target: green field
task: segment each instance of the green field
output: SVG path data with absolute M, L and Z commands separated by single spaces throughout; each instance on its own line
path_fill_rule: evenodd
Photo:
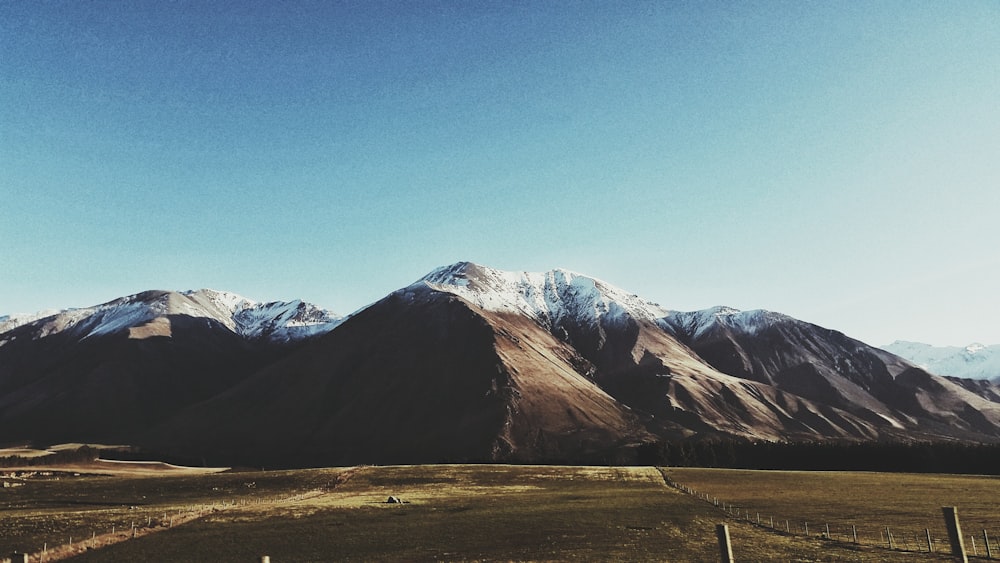
M 993 505 L 1000 482 L 991 478 L 841 473 L 754 472 L 665 468 L 668 478 L 763 513 L 785 514 L 794 521 L 816 518 L 809 536 L 777 533 L 729 516 L 710 503 L 666 485 L 659 469 L 641 468 L 464 465 L 380 467 L 197 475 L 36 478 L 19 487 L 0 489 L 0 555 L 17 550 L 37 552 L 64 543 L 73 535 L 75 561 L 256 561 L 266 553 L 274 563 L 287 561 L 578 560 L 601 561 L 718 561 L 714 524 L 728 522 L 737 561 L 945 561 L 943 554 L 912 553 L 819 538 L 822 515 L 846 514 L 859 523 L 891 521 L 917 527 L 939 521 L 941 497 L 969 512 L 970 524 Z M 105 539 L 114 525 L 121 541 L 128 537 L 135 522 L 138 537 L 93 550 L 89 538 Z M 895 492 L 892 497 L 865 492 L 874 484 Z M 385 503 L 390 494 L 404 500 L 402 504 Z

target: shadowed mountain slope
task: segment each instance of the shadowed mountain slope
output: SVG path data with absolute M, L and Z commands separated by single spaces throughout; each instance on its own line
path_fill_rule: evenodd
M 311 322 L 332 322 L 336 318 L 307 305 L 273 303 L 260 306 L 233 294 L 204 290 L 193 292 L 148 291 L 90 308 L 65 311 L 27 322 L 0 334 L 0 442 L 33 441 L 40 443 L 86 441 L 127 442 L 139 441 L 148 429 L 187 407 L 225 391 L 256 370 L 295 349 L 298 326 L 310 327 Z M 247 313 L 256 313 L 255 324 L 243 321 Z M 303 320 L 295 315 L 300 310 L 310 315 Z
M 269 461 L 286 464 L 420 463 L 434 461 L 531 461 L 552 460 L 603 461 L 610 451 L 649 436 L 625 408 L 572 369 L 573 351 L 530 323 L 494 317 L 452 295 L 426 288 L 402 289 L 355 315 L 338 329 L 282 361 L 273 364 L 217 398 L 188 410 L 158 430 L 150 441 L 157 448 L 205 457 L 241 458 L 245 452 L 265 452 Z
M 94 307 L 33 319 L 0 334 L 0 441 L 127 441 L 166 453 L 218 463 L 283 466 L 457 461 L 594 462 L 626 461 L 639 443 L 658 439 L 833 440 L 962 440 L 992 442 L 1000 440 L 1000 394 L 987 382 L 972 383 L 935 376 L 900 358 L 834 331 L 771 312 L 719 308 L 687 313 L 671 311 L 596 279 L 560 269 L 544 273 L 506 272 L 462 261 L 436 270 L 344 320 L 301 302 L 260 305 L 224 292 L 147 292 Z

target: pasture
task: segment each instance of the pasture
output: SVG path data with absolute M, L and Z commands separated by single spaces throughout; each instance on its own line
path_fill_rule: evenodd
M 25 479 L 23 486 L 0 489 L 0 556 L 21 550 L 56 560 L 73 555 L 73 561 L 257 561 L 265 554 L 273 561 L 486 561 L 529 560 L 644 561 L 718 561 L 715 523 L 728 522 L 737 561 L 947 561 L 943 553 L 911 553 L 820 538 L 821 515 L 850 511 L 855 520 L 908 522 L 921 528 L 939 521 L 941 498 L 960 507 L 964 525 L 978 526 L 997 493 L 997 479 L 971 477 L 728 471 L 724 470 L 632 468 L 483 465 L 449 465 L 340 468 L 287 471 L 201 474 L 85 475 Z M 664 477 L 756 510 L 787 513 L 790 519 L 817 519 L 811 535 L 778 533 L 729 515 L 711 503 L 667 485 Z M 854 493 L 873 483 L 894 487 L 894 497 Z M 399 497 L 403 503 L 386 503 L 389 496 Z

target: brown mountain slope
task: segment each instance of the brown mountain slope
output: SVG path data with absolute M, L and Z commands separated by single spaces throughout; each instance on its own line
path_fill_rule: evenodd
M 173 335 L 144 334 L 142 338 L 131 338 L 128 330 L 83 338 L 71 331 L 59 332 L 36 339 L 30 338 L 37 327 L 21 326 L 0 350 L 0 442 L 31 441 L 41 444 L 72 442 L 126 443 L 136 440 L 150 428 L 182 409 L 216 395 L 235 384 L 259 365 L 273 359 L 275 351 L 263 347 L 251 348 L 244 340 L 214 321 L 171 314 L 155 321 Z
M 881 436 L 926 439 L 949 438 L 990 441 L 1000 438 L 1000 404 L 993 395 L 973 392 L 965 386 L 928 373 L 896 356 L 834 331 L 779 314 L 761 311 L 739 312 L 718 308 L 715 313 L 677 314 L 667 320 L 668 328 L 707 362 L 726 373 L 747 380 L 764 383 L 794 395 L 848 412 L 872 426 L 882 428 Z M 689 322 L 699 316 L 699 323 Z
M 600 461 L 617 448 L 648 437 L 630 412 L 573 369 L 574 352 L 532 324 L 487 314 L 453 295 L 427 289 L 419 295 L 400 290 L 351 318 L 337 329 L 288 358 L 270 366 L 220 396 L 182 413 L 153 433 L 146 445 L 171 452 L 206 458 L 286 465 L 518 460 Z
M 674 439 L 694 437 L 733 436 L 751 439 L 809 439 L 832 438 L 869 439 L 877 437 L 879 425 L 888 425 L 882 420 L 873 423 L 850 413 L 839 407 L 795 395 L 770 384 L 750 381 L 724 374 L 713 367 L 657 324 L 626 315 L 584 324 L 571 319 L 561 319 L 555 332 L 569 336 L 577 345 L 574 350 L 590 362 L 588 373 L 601 388 L 642 416 L 649 430 L 662 437 Z

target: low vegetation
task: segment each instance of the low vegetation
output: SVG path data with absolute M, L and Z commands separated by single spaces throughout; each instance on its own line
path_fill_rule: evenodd
M 448 466 L 406 466 L 142 477 L 47 475 L 20 480 L 23 486 L 0 489 L 0 555 L 17 550 L 37 552 L 74 539 L 74 561 L 192 560 L 253 561 L 266 554 L 274 561 L 378 560 L 383 561 L 476 560 L 717 561 L 716 523 L 729 522 L 737 561 L 941 561 L 942 554 L 917 554 L 820 539 L 818 532 L 809 536 L 779 534 L 731 517 L 711 503 L 667 485 L 663 476 L 698 489 L 732 497 L 732 501 L 776 511 L 811 505 L 810 509 L 793 513 L 805 518 L 849 506 L 846 497 L 855 499 L 854 514 L 879 514 L 895 521 L 940 520 L 937 505 L 928 514 L 923 505 L 939 503 L 932 476 L 896 475 L 872 482 L 867 474 L 812 474 L 652 468 L 456 465 Z M 995 495 L 996 479 L 938 477 L 958 506 L 975 496 Z M 133 523 L 143 530 L 137 538 L 94 549 L 113 527 L 130 531 Z M 894 484 L 895 496 L 851 494 L 860 487 Z M 391 495 L 402 502 L 387 503 Z M 194 516 L 182 525 L 184 514 Z
M 957 506 L 969 553 L 973 553 L 971 536 L 975 536 L 979 554 L 985 554 L 983 530 L 992 541 L 1000 540 L 1000 521 L 997 517 L 997 507 L 1000 502 L 1000 477 L 959 475 L 858 472 L 835 472 L 762 471 L 684 468 L 664 469 L 666 477 L 707 496 L 707 500 L 733 505 L 746 519 L 747 512 L 755 523 L 758 514 L 766 528 L 773 520 L 776 529 L 784 530 L 786 519 L 791 532 L 803 535 L 807 524 L 811 535 L 823 535 L 828 525 L 833 539 L 852 543 L 855 530 L 860 544 L 887 546 L 886 529 L 892 534 L 895 548 L 927 551 L 926 532 L 930 532 L 935 551 L 945 551 L 947 537 L 941 507 Z M 994 546 L 993 554 L 1000 558 L 1000 550 Z

